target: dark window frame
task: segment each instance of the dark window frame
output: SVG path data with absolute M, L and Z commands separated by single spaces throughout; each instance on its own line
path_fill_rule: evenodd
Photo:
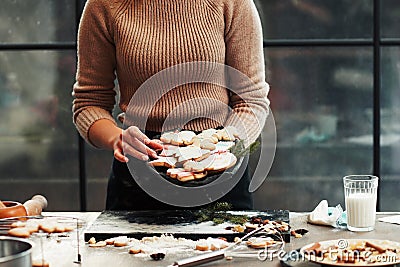
M 380 144 L 381 126 L 380 120 L 381 98 L 381 48 L 389 46 L 400 46 L 400 38 L 381 38 L 381 0 L 373 0 L 373 34 L 372 38 L 346 39 L 304 39 L 282 40 L 277 39 L 273 40 L 264 40 L 264 48 L 273 47 L 368 47 L 373 48 L 373 156 L 373 175 L 379 176 L 382 181 L 381 172 L 381 148 Z M 380 211 L 380 203 L 381 187 L 378 188 L 377 206 L 377 210 Z
M 0 52 L 7 51 L 35 51 L 42 50 L 59 51 L 64 50 L 77 51 L 77 45 L 76 41 L 74 42 L 65 42 L 23 43 L 0 43 Z M 85 143 L 78 133 L 77 134 L 79 139 L 78 144 L 79 170 L 79 185 L 80 207 L 81 211 L 87 211 L 87 182 L 85 162 Z M 80 19 L 86 0 L 74 0 L 75 10 L 75 24 L 77 30 L 78 28 Z M 77 35 L 75 39 L 77 41 Z

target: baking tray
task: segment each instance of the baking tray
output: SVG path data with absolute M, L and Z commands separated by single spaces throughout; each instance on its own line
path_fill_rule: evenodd
M 210 221 L 204 222 L 198 222 L 197 212 L 190 210 L 158 210 L 154 211 L 148 210 L 146 211 L 103 211 L 90 227 L 84 233 L 85 242 L 93 237 L 99 240 L 120 236 L 125 236 L 140 239 L 146 236 L 172 235 L 177 238 L 180 237 L 196 240 L 211 237 L 224 237 L 229 241 L 233 241 L 235 237 L 240 237 L 245 234 L 233 231 L 230 227 L 235 224 L 228 222 L 217 225 Z M 230 211 L 230 213 L 252 217 L 259 217 L 265 220 L 281 221 L 289 223 L 289 210 L 269 210 L 267 211 Z M 290 228 L 289 231 L 281 233 L 285 242 L 290 242 Z

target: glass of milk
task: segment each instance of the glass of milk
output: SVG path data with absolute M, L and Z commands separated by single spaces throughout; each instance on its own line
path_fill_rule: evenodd
M 350 175 L 343 178 L 345 197 L 345 201 L 347 217 L 347 226 L 350 231 L 370 231 L 374 229 L 376 214 L 377 191 L 378 183 L 378 177 L 370 175 Z

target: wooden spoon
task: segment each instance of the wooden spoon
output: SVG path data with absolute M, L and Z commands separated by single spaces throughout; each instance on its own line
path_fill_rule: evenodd
M 0 208 L 6 208 L 6 205 L 3 204 L 1 200 L 0 201 Z

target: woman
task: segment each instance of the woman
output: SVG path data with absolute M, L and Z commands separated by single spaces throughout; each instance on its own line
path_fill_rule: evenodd
M 246 140 L 248 144 L 256 140 L 260 133 L 268 110 L 268 85 L 265 80 L 261 25 L 253 0 L 88 0 L 84 9 L 79 28 L 78 43 L 78 65 L 76 79 L 73 89 L 73 118 L 78 131 L 87 142 L 98 148 L 112 150 L 114 154 L 114 161 L 107 194 L 107 209 L 153 209 L 176 208 L 156 200 L 141 189 L 132 178 L 126 163 L 130 161 L 141 163 L 157 156 L 155 150 L 161 149 L 160 144 L 150 139 L 165 129 L 181 128 L 196 131 L 230 125 L 237 126 L 247 136 Z M 131 99 L 142 85 L 150 78 L 166 69 L 192 62 L 208 62 L 228 66 L 232 69 L 247 76 L 252 84 L 239 79 L 233 72 L 226 77 L 217 71 L 210 74 L 227 80 L 236 89 L 232 92 L 217 83 L 196 82 L 179 85 L 165 93 L 160 93 L 162 85 L 148 89 L 145 93 L 158 99 L 149 109 L 147 102 L 138 101 L 132 104 Z M 218 201 L 230 201 L 234 209 L 252 209 L 252 201 L 247 189 L 249 177 L 245 175 L 232 191 Z M 116 103 L 116 94 L 114 82 L 118 78 L 120 95 L 118 105 L 122 111 L 133 110 L 134 118 L 147 120 L 144 129 L 132 119 L 121 129 L 111 115 Z M 162 125 L 173 110 L 182 121 L 176 120 L 166 128 Z M 176 106 L 201 99 L 201 105 L 187 105 L 184 110 L 177 111 Z

